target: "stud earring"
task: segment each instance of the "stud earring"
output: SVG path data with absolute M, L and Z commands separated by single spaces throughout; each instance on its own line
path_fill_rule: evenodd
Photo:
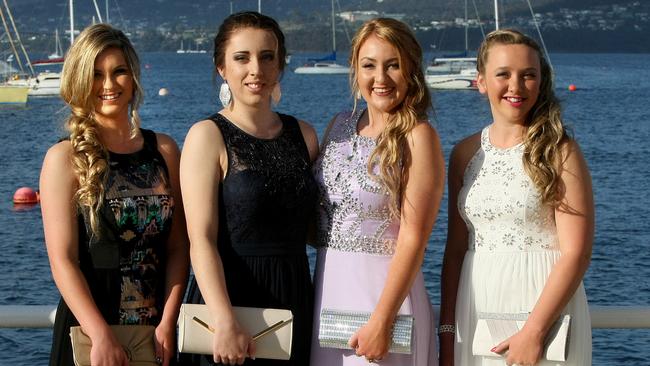
M 282 94 L 280 84 L 281 83 L 277 82 L 274 87 L 271 94 L 272 103 L 276 106 L 278 105 L 281 99 Z
M 221 102 L 224 108 L 228 107 L 232 99 L 232 95 L 229 86 L 225 80 L 221 85 L 219 95 L 219 99 Z

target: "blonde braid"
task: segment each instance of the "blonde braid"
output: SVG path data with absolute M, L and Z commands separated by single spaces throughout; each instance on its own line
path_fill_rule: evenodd
M 79 209 L 88 214 L 91 228 L 94 234 L 100 231 L 99 212 L 105 197 L 105 185 L 108 174 L 108 152 L 99 135 L 99 122 L 94 118 L 95 102 L 93 91 L 95 59 L 108 48 L 117 48 L 122 52 L 132 77 L 134 87 L 130 111 L 130 132 L 132 138 L 138 135 L 140 123 L 138 109 L 143 99 L 143 92 L 140 82 L 140 68 L 139 59 L 132 45 L 123 32 L 106 24 L 95 24 L 84 29 L 66 54 L 62 75 L 60 95 L 70 108 L 71 113 L 66 122 L 72 149 L 72 168 L 79 184 L 74 197 Z
M 98 213 L 104 199 L 104 185 L 106 180 L 108 168 L 108 153 L 100 140 L 97 132 L 96 121 L 91 117 L 78 116 L 75 110 L 66 123 L 70 134 L 70 141 L 72 148 L 72 164 L 74 173 L 78 180 L 78 188 L 74 196 L 76 201 L 81 208 L 86 208 L 89 215 L 91 228 L 94 233 L 99 233 L 99 222 Z

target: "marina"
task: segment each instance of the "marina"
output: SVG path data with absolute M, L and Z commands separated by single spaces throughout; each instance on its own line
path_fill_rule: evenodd
M 556 91 L 563 104 L 565 118 L 581 146 L 591 169 L 596 203 L 596 235 L 591 265 L 585 278 L 585 285 L 592 312 L 594 365 L 650 365 L 650 330 L 647 325 L 650 288 L 650 230 L 650 197 L 645 193 L 650 187 L 650 173 L 647 168 L 650 155 L 650 113 L 639 98 L 650 93 L 649 54 L 551 54 L 556 72 Z M 68 112 L 59 98 L 33 98 L 23 105 L 0 105 L 0 117 L 4 122 L 0 138 L 0 208 L 0 319 L 0 339 L 1 365 L 46 365 L 51 339 L 51 313 L 59 297 L 51 276 L 44 243 L 39 205 L 14 207 L 11 198 L 17 187 L 26 186 L 37 188 L 40 166 L 46 150 L 65 134 L 62 125 Z M 172 53 L 142 53 L 143 83 L 146 94 L 141 113 L 144 127 L 169 134 L 182 146 L 185 135 L 192 123 L 220 109 L 217 96 L 218 82 L 214 82 L 210 54 L 189 57 Z M 352 107 L 347 78 L 318 75 L 305 78 L 286 69 L 282 80 L 283 98 L 276 109 L 312 123 L 321 137 L 328 122 L 335 113 Z M 435 113 L 430 118 L 440 134 L 446 159 L 455 143 L 489 123 L 489 107 L 485 98 L 475 91 L 464 92 L 433 91 Z M 446 194 L 436 225 L 431 235 L 423 267 L 425 281 L 432 303 L 439 304 L 439 275 L 446 234 Z M 293 52 L 294 63 L 299 64 L 318 55 Z M 170 91 L 164 96 L 157 95 L 161 87 Z M 569 83 L 577 86 L 573 93 L 568 90 Z M 313 262 L 313 249 L 309 248 L 310 256 Z M 22 320 L 16 310 L 24 312 Z

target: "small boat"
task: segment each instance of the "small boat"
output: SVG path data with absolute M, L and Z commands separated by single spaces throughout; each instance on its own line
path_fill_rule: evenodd
M 60 92 L 60 88 L 61 76 L 60 72 L 54 72 L 47 71 L 39 73 L 35 76 L 24 79 L 16 79 L 7 81 L 6 85 L 18 87 L 28 87 L 30 96 L 58 96 Z
M 309 59 L 310 63 L 299 67 L 294 70 L 294 73 L 299 74 L 349 74 L 349 67 L 336 63 L 336 42 L 334 0 L 331 0 L 331 7 L 332 37 L 333 51 L 331 54 L 319 59 Z
M 299 67 L 294 70 L 294 73 L 299 74 L 349 74 L 349 67 L 332 62 L 315 62 L 315 63 Z
M 15 86 L 3 84 L 0 87 L 0 104 L 24 104 L 27 102 L 28 96 L 29 87 L 25 86 Z
M 431 73 L 427 72 L 425 79 L 427 86 L 432 89 L 468 90 L 477 90 L 477 85 L 476 80 L 478 73 L 475 68 L 466 68 L 457 72 L 451 73 Z

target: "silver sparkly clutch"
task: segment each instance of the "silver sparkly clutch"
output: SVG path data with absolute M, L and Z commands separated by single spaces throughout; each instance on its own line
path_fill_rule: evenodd
M 320 346 L 326 348 L 349 349 L 348 341 L 357 330 L 368 322 L 370 316 L 369 312 L 344 311 L 329 309 L 322 309 L 320 316 L 320 324 L 318 336 Z M 411 349 L 413 322 L 413 316 L 409 315 L 398 315 L 393 325 L 392 339 L 389 352 L 394 353 L 411 354 Z

